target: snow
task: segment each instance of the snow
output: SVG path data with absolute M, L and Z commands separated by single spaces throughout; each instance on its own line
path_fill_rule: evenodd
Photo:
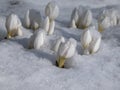
M 22 30 L 24 35 L 21 37 L 16 37 L 11 39 L 5 40 L 7 39 L 3 39 L 6 35 L 5 22 L 6 16 L 13 12 L 18 15 L 21 19 L 22 20 L 27 10 L 32 8 L 35 9 L 39 10 L 43 19 L 45 18 L 45 14 L 44 11 L 45 7 L 50 0 L 4 0 L 0 0 L 0 90 L 120 90 L 120 26 L 111 27 L 105 30 L 102 34 L 102 41 L 100 49 L 96 54 L 90 55 L 82 55 L 82 49 L 80 41 L 80 36 L 83 31 L 79 29 L 69 28 L 71 14 L 73 9 L 79 5 L 90 7 L 92 10 L 94 21 L 95 24 L 96 20 L 96 19 L 99 14 L 103 9 L 114 8 L 118 10 L 120 10 L 120 1 L 118 0 L 62 0 L 55 0 L 57 3 L 60 9 L 60 13 L 58 17 L 55 21 L 56 21 L 55 31 L 53 35 L 47 36 L 46 39 L 44 46 L 39 50 L 32 49 L 28 49 L 28 40 L 34 31 L 26 29 L 23 26 Z M 55 42 L 57 38 L 61 36 L 62 34 L 65 39 L 74 38 L 77 42 L 77 46 L 75 55 L 70 59 L 67 60 L 65 64 L 65 68 L 59 68 L 55 66 L 56 57 L 56 53 L 54 53 L 51 49 L 53 46 L 54 40 Z M 17 1 L 17 5 L 13 2 Z M 12 4 L 10 4 L 10 1 L 12 1 Z

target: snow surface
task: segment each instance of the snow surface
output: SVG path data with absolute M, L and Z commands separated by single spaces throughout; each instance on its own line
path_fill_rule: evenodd
M 90 7 L 94 16 L 94 19 L 96 19 L 100 12 L 104 9 L 114 8 L 118 10 L 120 10 L 120 0 L 56 0 L 57 3 L 60 8 L 60 14 L 56 21 L 55 31 L 54 35 L 47 36 L 45 44 L 40 50 L 36 50 L 32 49 L 31 50 L 27 49 L 28 45 L 28 38 L 32 35 L 32 31 L 28 30 L 23 27 L 22 31 L 24 32 L 24 36 L 20 37 L 16 37 L 8 40 L 3 39 L 6 35 L 5 22 L 6 16 L 12 13 L 18 14 L 18 15 L 21 19 L 22 20 L 27 10 L 32 8 L 40 11 L 43 18 L 44 20 L 45 16 L 44 12 L 45 6 L 51 0 L 0 0 L 0 40 L 1 38 L 0 45 L 0 90 L 120 90 L 120 26 L 112 27 L 109 28 L 102 33 L 103 37 L 102 38 L 102 42 L 101 47 L 99 52 L 93 55 L 82 55 L 82 50 L 80 40 L 80 36 L 83 30 L 69 28 L 70 18 L 73 8 L 79 5 Z M 67 39 L 71 38 L 71 37 L 77 40 L 78 45 L 77 46 L 77 50 L 74 56 L 65 63 L 66 68 L 62 69 L 55 66 L 56 56 L 56 55 L 51 49 L 53 45 L 51 44 L 62 35 Z

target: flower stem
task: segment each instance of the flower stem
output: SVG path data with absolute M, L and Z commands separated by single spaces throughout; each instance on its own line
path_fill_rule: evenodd
M 66 57 L 59 57 L 57 61 L 56 60 L 56 65 L 60 68 L 64 68 L 65 58 Z

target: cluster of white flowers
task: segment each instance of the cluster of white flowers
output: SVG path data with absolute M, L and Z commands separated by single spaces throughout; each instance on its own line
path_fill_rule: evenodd
M 101 32 L 110 27 L 112 27 L 120 24 L 120 16 L 117 10 L 111 9 L 107 9 L 109 10 L 103 10 L 102 14 L 99 16 L 98 21 L 98 28 L 99 32 Z
M 101 34 L 94 28 L 96 27 L 90 27 L 85 30 L 83 32 L 81 36 L 81 44 L 83 48 L 84 52 L 84 54 L 93 54 L 97 52 L 99 50 L 101 41 Z
M 16 36 L 22 36 L 21 23 L 21 22 L 18 16 L 14 14 L 10 14 L 6 19 L 6 23 L 4 24 L 6 24 L 7 34 L 7 38 L 15 37 Z
M 45 32 L 48 32 L 46 33 L 50 35 L 53 34 L 55 25 L 55 21 L 54 21 L 57 17 L 59 13 L 59 9 L 55 2 L 49 2 L 46 7 L 45 9 L 45 13 L 47 17 L 46 18 L 44 21 L 43 25 L 42 29 L 43 27 L 43 30 L 39 29 L 41 30 L 35 32 L 35 33 L 30 37 L 29 42 L 28 46 L 29 44 L 29 48 L 40 49 L 43 45 L 45 41 Z M 27 22 L 29 22 L 25 24 L 28 25 L 29 27 L 29 25 L 35 29 L 37 28 L 35 27 L 40 25 L 37 24 L 37 17 L 33 17 L 32 19 L 32 14 L 33 16 L 37 15 L 38 12 L 36 12 L 32 10 L 31 14 L 28 14 L 31 15 L 31 19 L 29 19 L 31 20 L 27 19 L 29 17 L 26 17 L 26 23 Z M 39 19 L 38 22 L 40 24 L 41 19 Z M 56 45 L 56 51 L 57 49 L 58 45 L 57 47 Z M 30 21 L 31 23 L 32 24 L 29 23 Z M 27 15 L 27 13 L 26 16 L 29 16 Z M 39 17 L 41 18 L 40 15 Z M 35 22 L 36 20 L 36 24 Z M 32 23 L 33 22 L 35 23 Z
M 43 27 L 45 31 L 46 31 L 48 35 L 52 35 L 54 32 L 55 25 L 55 21 L 54 20 L 58 17 L 59 13 L 59 9 L 57 5 L 56 6 L 56 2 L 52 1 L 53 2 L 49 2 L 46 7 L 45 9 L 46 19 L 45 18 Z
M 93 18 L 91 10 L 85 7 L 79 6 L 79 7 L 74 9 L 71 16 L 71 27 L 75 28 L 79 28 L 84 29 L 80 39 L 82 48 L 83 48 L 83 53 L 86 55 L 93 54 L 97 52 L 100 48 L 101 40 L 102 37 L 100 33 L 105 29 L 111 26 L 113 26 L 120 25 L 120 16 L 118 12 L 114 10 L 110 9 L 111 10 L 104 10 L 102 14 L 100 16 L 98 20 L 98 31 L 96 28 L 92 23 Z M 45 9 L 45 13 L 46 17 L 44 21 L 44 23 L 42 23 L 42 19 L 40 12 L 36 10 L 32 9 L 28 10 L 25 15 L 24 20 L 24 24 L 26 28 L 36 30 L 33 34 L 29 39 L 28 44 L 29 49 L 33 48 L 38 50 L 44 45 L 45 41 L 46 33 L 51 36 L 54 32 L 55 24 L 55 19 L 58 17 L 59 13 L 59 9 L 55 2 L 53 2 L 53 1 L 48 3 Z M 57 52 L 57 66 L 61 68 L 64 67 L 65 60 L 70 58 L 75 54 L 77 43 L 75 39 L 71 38 L 67 40 L 62 36 L 61 37 L 57 39 L 53 48 L 53 50 L 56 54 Z M 7 38 L 9 38 L 22 35 L 22 31 L 21 29 L 22 25 L 20 20 L 18 16 L 14 14 L 10 14 L 7 18 L 6 20 Z M 42 27 L 41 23 L 42 24 L 44 25 Z M 38 28 L 39 30 L 37 30 Z M 100 32 L 98 32 L 99 30 Z
M 75 28 L 79 28 L 84 29 L 88 27 L 92 24 L 92 14 L 91 10 L 85 7 L 81 6 L 80 6 L 76 8 L 75 8 L 72 13 L 71 18 L 71 27 Z

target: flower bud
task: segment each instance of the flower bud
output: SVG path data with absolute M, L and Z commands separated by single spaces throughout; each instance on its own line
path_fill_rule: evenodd
M 56 52 L 58 52 L 58 50 L 61 44 L 64 43 L 65 43 L 65 41 L 64 37 L 61 36 L 56 42 L 54 48 L 52 49 Z
M 21 28 L 21 22 L 17 15 L 13 14 L 11 14 L 7 17 L 6 22 L 6 27 L 8 35 L 6 36 L 9 38 L 19 35 L 19 32 L 23 33 L 22 32 L 20 28 Z
M 46 17 L 47 16 L 51 19 L 49 20 L 53 20 L 56 19 L 59 14 L 59 9 L 57 5 L 56 6 L 56 2 L 52 1 L 53 2 L 49 2 L 46 7 L 45 10 Z
M 65 59 L 70 58 L 74 55 L 76 48 L 76 43 L 77 45 L 76 41 L 77 40 L 75 40 L 71 38 L 72 39 L 70 39 L 66 42 L 60 45 L 59 49 L 58 54 L 59 57 L 57 62 L 58 66 L 59 67 L 63 67 L 65 62 Z
M 89 10 L 87 10 L 82 17 L 81 21 L 82 25 L 82 28 L 86 28 L 92 24 L 92 12 Z
M 101 34 L 96 30 L 94 26 L 91 26 L 93 27 L 89 27 L 86 31 L 85 29 L 84 32 L 81 38 L 81 40 L 82 38 L 81 43 L 83 47 L 83 50 L 85 55 L 93 54 L 97 52 L 99 50 L 101 41 Z
M 118 25 L 117 24 L 117 14 L 118 14 L 116 10 L 110 9 L 108 10 L 104 10 L 100 16 L 99 15 L 98 24 L 98 28 L 99 32 L 101 32 L 105 30 L 105 29 L 110 27 Z
M 79 12 L 77 8 L 74 8 L 73 12 L 72 10 L 71 21 L 73 27 L 74 25 L 74 27 L 78 25 L 79 16 Z M 74 21 L 75 24 L 73 24 Z
M 110 21 L 109 17 L 105 17 L 104 19 L 99 21 L 98 24 L 98 31 L 101 32 L 105 30 L 106 28 L 110 27 Z
M 89 28 L 88 30 L 84 30 L 83 34 L 81 36 L 81 42 L 82 46 L 84 49 L 88 48 L 89 45 L 92 40 L 92 38 Z
M 29 48 L 40 49 L 41 47 L 42 46 L 43 46 L 45 39 L 45 32 L 43 30 L 39 30 L 37 31 L 30 37 L 29 42 Z
M 94 38 L 90 44 L 89 48 L 90 52 L 90 54 L 94 54 L 95 53 L 99 50 L 101 41 L 101 37 L 95 39 Z

